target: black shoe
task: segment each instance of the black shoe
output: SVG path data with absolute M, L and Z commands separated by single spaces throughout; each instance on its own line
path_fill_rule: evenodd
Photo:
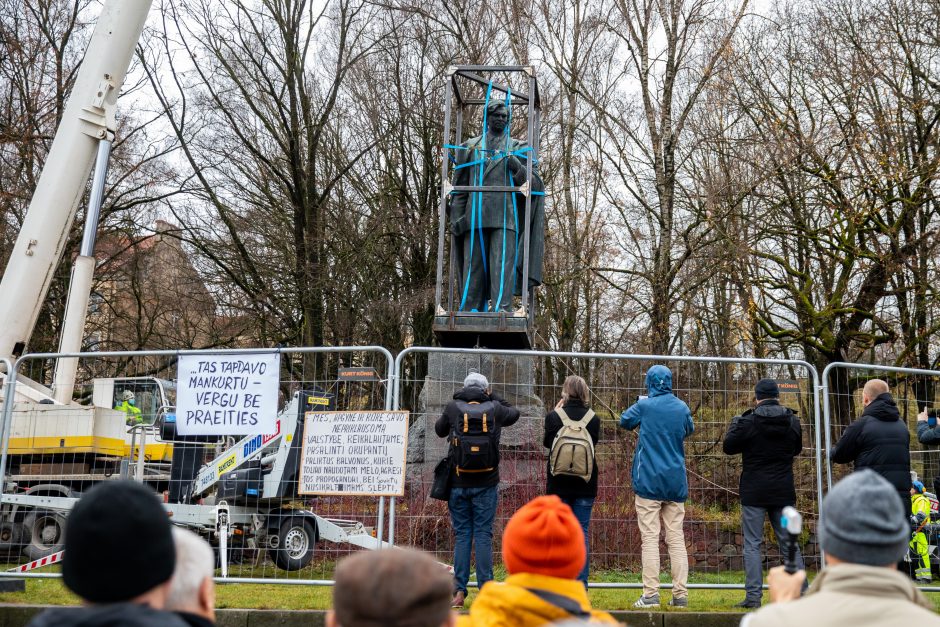
M 746 599 L 734 605 L 734 607 L 739 608 L 752 609 L 756 609 L 761 607 L 761 602 L 753 600 Z

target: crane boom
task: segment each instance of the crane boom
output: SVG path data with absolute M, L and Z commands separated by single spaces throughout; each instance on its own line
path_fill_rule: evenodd
M 117 99 L 153 0 L 107 0 L 97 23 L 23 223 L 0 285 L 0 356 L 15 356 L 23 353 L 35 326 L 42 305 L 59 261 L 101 139 L 111 139 L 115 129 L 114 113 Z

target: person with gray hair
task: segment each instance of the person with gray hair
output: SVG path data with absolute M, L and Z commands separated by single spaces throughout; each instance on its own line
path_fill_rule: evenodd
M 835 485 L 823 500 L 817 531 L 821 549 L 826 555 L 827 565 L 817 576 L 804 597 L 799 598 L 806 573 L 802 569 L 791 575 L 781 566 L 772 569 L 768 577 L 771 604 L 744 618 L 741 627 L 779 627 L 795 625 L 871 627 L 885 627 L 897 625 L 940 626 L 940 618 L 934 612 L 934 606 L 916 587 L 909 577 L 897 571 L 897 563 L 907 551 L 911 533 L 909 518 L 896 506 L 896 491 L 891 483 L 872 470 L 864 469 L 850 475 Z
M 497 489 L 499 481 L 499 449 L 501 429 L 516 423 L 521 413 L 506 401 L 492 393 L 487 377 L 472 370 L 465 379 L 463 388 L 456 393 L 435 423 L 435 432 L 439 437 L 448 439 L 448 456 L 451 468 L 451 487 L 448 505 L 455 536 L 453 607 L 462 608 L 465 602 L 470 571 L 471 548 L 475 547 L 477 581 L 480 586 L 493 578 L 492 529 L 497 503 Z
M 174 612 L 192 627 L 211 627 L 215 620 L 215 588 L 214 579 L 215 557 L 212 547 L 203 539 L 191 531 L 175 526 L 172 530 L 174 543 L 176 550 L 176 566 L 172 577 L 167 603 L 167 609 Z

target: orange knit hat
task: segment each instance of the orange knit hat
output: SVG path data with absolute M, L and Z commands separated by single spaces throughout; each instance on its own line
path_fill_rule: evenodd
M 517 511 L 511 518 L 505 528 L 502 541 L 502 553 L 505 566 L 510 574 L 521 573 L 538 574 L 574 580 L 583 568 L 586 558 L 585 538 L 581 526 L 568 505 L 562 502 L 558 495 L 536 497 Z

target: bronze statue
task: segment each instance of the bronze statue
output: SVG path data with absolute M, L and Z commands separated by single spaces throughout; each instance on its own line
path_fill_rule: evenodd
M 449 209 L 451 232 L 455 242 L 459 267 L 457 290 L 458 312 L 498 312 L 512 310 L 512 296 L 521 294 L 524 246 L 524 224 L 530 220 L 529 273 L 529 289 L 540 284 L 544 241 L 544 220 L 543 183 L 536 173 L 533 163 L 531 216 L 526 215 L 526 198 L 522 193 L 500 192 L 454 192 L 450 200 Z M 532 151 L 525 142 L 514 139 L 509 135 L 509 109 L 503 101 L 493 101 L 487 106 L 484 118 L 484 132 L 463 144 L 455 156 L 454 185 L 505 186 L 522 186 L 526 181 L 526 161 L 532 157 Z

